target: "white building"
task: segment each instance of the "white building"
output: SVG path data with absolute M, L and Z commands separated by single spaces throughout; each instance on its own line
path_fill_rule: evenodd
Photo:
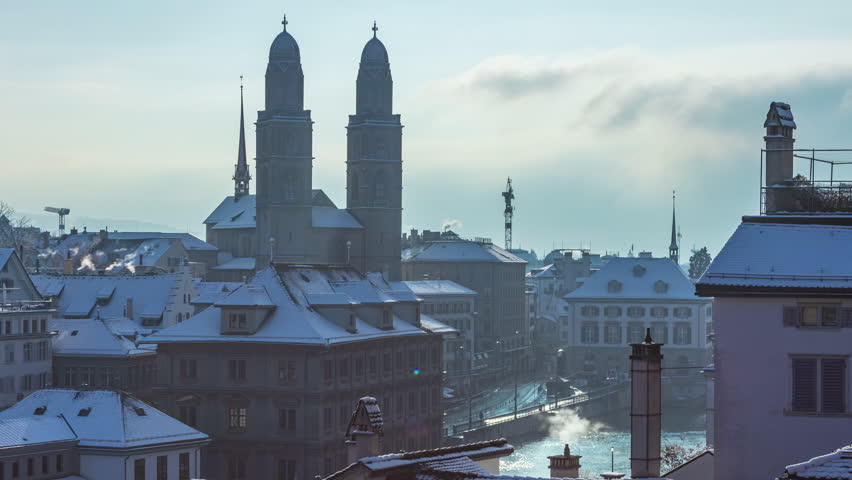
M 200 477 L 200 449 L 209 442 L 209 437 L 129 395 L 115 391 L 47 389 L 34 392 L 10 408 L 0 412 L 0 430 L 11 434 L 0 437 L 0 448 L 14 457 L 12 461 L 0 463 L 3 470 L 0 478 L 58 478 L 77 473 L 88 480 L 110 480 L 121 479 L 146 480 L 187 480 Z M 31 441 L 31 436 L 38 436 L 39 443 Z
M 0 249 L 0 354 L 3 358 L 0 362 L 0 408 L 10 405 L 31 391 L 51 385 L 51 339 L 49 320 L 53 312 L 43 301 L 22 264 L 16 252 L 11 249 Z
M 711 322 L 711 299 L 696 297 L 692 283 L 671 259 L 642 256 L 637 258 L 611 258 L 606 265 L 572 293 L 565 295 L 560 314 L 561 342 L 565 347 L 569 373 L 580 372 L 592 380 L 610 377 L 623 377 L 627 375 L 629 344 L 641 342 L 648 327 L 654 341 L 665 344 L 664 367 L 675 368 L 666 372 L 668 376 L 688 375 L 697 376 L 699 370 L 687 367 L 703 366 L 708 363 L 709 351 L 707 340 L 708 326 Z
M 33 275 L 32 278 L 39 291 L 56 309 L 56 317 L 61 318 L 94 318 L 98 315 L 103 318 L 116 318 L 125 317 L 148 329 L 157 330 L 179 323 L 189 318 L 196 312 L 192 302 L 196 295 L 196 285 L 188 269 L 182 267 L 179 272 L 171 274 L 114 276 L 98 275 Z

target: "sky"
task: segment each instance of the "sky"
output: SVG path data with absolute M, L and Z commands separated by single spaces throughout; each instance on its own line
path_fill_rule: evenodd
M 358 61 L 375 19 L 389 53 L 394 82 L 394 108 L 403 118 L 404 206 L 403 227 L 438 230 L 449 221 L 465 237 L 489 237 L 503 244 L 502 191 L 511 176 L 516 194 L 514 245 L 542 253 L 553 247 L 589 247 L 598 252 L 650 251 L 663 256 L 669 244 L 672 193 L 675 189 L 683 251 L 706 245 L 715 255 L 744 215 L 758 213 L 762 125 L 771 100 L 790 102 L 799 127 L 795 133 L 798 148 L 852 148 L 852 38 L 850 2 L 722 1 L 711 2 L 433 1 L 290 2 L 172 1 L 122 2 L 4 2 L 0 8 L 0 163 L 0 198 L 48 229 L 55 228 L 55 218 L 40 212 L 46 204 L 71 208 L 68 227 L 189 231 L 203 238 L 203 220 L 232 189 L 239 125 L 239 77 L 244 74 L 249 158 L 254 157 L 253 120 L 263 105 L 263 85 L 269 45 L 281 29 L 281 16 L 286 13 L 289 31 L 299 43 L 305 77 L 305 104 L 314 117 L 314 188 L 322 188 L 338 206 L 345 206 L 345 125 L 354 108 Z

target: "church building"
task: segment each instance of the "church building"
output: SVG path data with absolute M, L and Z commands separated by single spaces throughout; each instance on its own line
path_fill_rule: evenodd
M 349 119 L 348 130 L 346 208 L 338 208 L 323 191 L 313 187 L 312 122 L 310 110 L 304 108 L 304 80 L 298 44 L 288 31 L 285 17 L 283 31 L 272 41 L 266 73 L 265 109 L 258 112 L 256 127 L 256 194 L 250 194 L 250 175 L 246 157 L 243 107 L 241 111 L 238 157 L 233 178 L 235 185 L 234 195 L 226 197 L 205 221 L 207 242 L 217 246 L 227 257 L 211 273 L 211 280 L 238 280 L 271 262 L 325 264 L 347 264 L 363 272 L 381 272 L 390 280 L 400 279 L 402 188 L 401 133 L 400 116 L 392 113 L 393 85 L 387 51 L 376 35 L 377 27 L 373 25 L 373 36 L 363 48 L 356 85 L 356 111 Z

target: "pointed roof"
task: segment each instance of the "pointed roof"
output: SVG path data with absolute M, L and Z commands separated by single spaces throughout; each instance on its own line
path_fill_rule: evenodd
M 372 397 L 362 397 L 359 401 L 352 415 L 347 428 L 346 439 L 351 439 L 353 433 L 373 433 L 383 435 L 383 417 L 376 398 Z
M 249 193 L 249 182 L 251 178 L 247 164 L 245 135 L 244 116 L 243 86 L 241 82 L 240 89 L 240 120 L 238 154 L 238 158 L 233 179 L 235 182 L 235 196 L 238 198 Z M 242 83 L 242 75 L 241 80 Z
M 670 244 L 669 249 L 673 250 L 677 250 L 679 247 L 677 241 L 676 223 L 675 210 L 675 194 L 674 191 L 672 196 L 673 202 L 672 217 L 671 240 Z

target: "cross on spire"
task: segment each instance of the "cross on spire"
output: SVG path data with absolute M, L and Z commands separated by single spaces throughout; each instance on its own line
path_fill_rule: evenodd
M 286 32 L 286 29 L 288 22 L 286 18 L 286 14 L 284 14 L 283 17 L 282 22 L 281 22 L 283 26 L 284 31 Z
M 377 34 L 377 32 L 378 28 L 375 20 L 374 19 L 374 24 L 372 28 L 372 30 L 374 34 L 374 38 L 376 38 Z

